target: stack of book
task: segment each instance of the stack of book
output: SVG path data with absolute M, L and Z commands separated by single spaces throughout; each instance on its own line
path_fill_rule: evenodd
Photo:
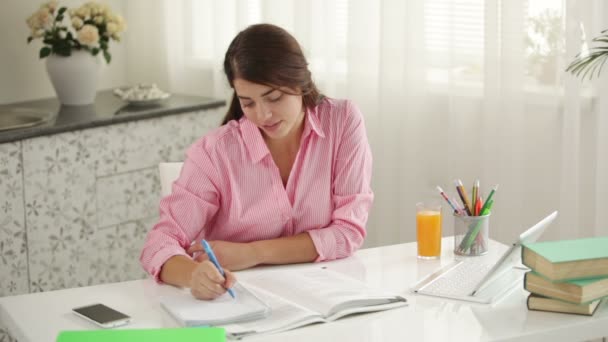
M 524 245 L 522 249 L 522 263 L 531 269 L 524 277 L 524 287 L 530 294 L 527 301 L 527 305 L 530 310 L 536 310 L 586 315 L 592 316 L 599 306 L 603 298 L 608 296 L 608 237 L 529 243 Z

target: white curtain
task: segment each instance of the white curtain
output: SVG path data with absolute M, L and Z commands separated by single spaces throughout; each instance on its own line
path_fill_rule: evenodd
M 368 228 L 367 247 L 415 240 L 414 210 L 417 201 L 441 200 L 435 188 L 438 184 L 455 197 L 453 179 L 462 179 L 469 191 L 475 179 L 480 179 L 484 197 L 493 185 L 499 184 L 492 213 L 491 237 L 508 243 L 523 230 L 554 210 L 560 210 L 558 221 L 545 233 L 544 239 L 571 238 L 608 234 L 608 100 L 602 96 L 608 89 L 608 70 L 597 80 L 583 81 L 563 71 L 585 42 L 601 32 L 608 20 L 608 6 L 603 1 L 505 0 L 391 0 L 375 1 L 319 0 L 215 1 L 211 0 L 153 1 L 128 1 L 128 18 L 132 32 L 140 32 L 156 43 L 143 46 L 134 38 L 129 41 L 129 82 L 156 81 L 171 91 L 225 98 L 230 94 L 222 69 L 223 56 L 230 41 L 238 31 L 253 23 L 268 22 L 283 26 L 299 40 L 309 60 L 315 81 L 327 96 L 353 99 L 363 110 L 374 156 L 373 186 L 376 198 Z M 452 235 L 452 220 L 445 202 L 444 235 Z M 150 25 L 149 16 L 155 18 L 155 25 Z

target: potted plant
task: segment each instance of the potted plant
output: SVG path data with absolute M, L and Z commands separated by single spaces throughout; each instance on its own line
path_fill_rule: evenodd
M 571 62 L 566 71 L 578 76 L 582 75 L 582 79 L 584 79 L 588 76 L 590 80 L 595 75 L 599 76 L 604 65 L 608 57 L 608 30 L 603 30 L 599 36 L 592 39 L 592 43 L 601 43 L 602 45 L 591 47 L 590 49 L 583 51 L 576 56 L 575 60 Z
M 541 84 L 550 85 L 554 84 L 558 81 L 557 76 L 556 67 L 559 63 L 559 59 L 565 51 L 563 35 L 562 15 L 556 10 L 547 9 L 539 14 L 529 18 L 526 40 L 526 46 L 528 74 L 538 80 Z
M 28 44 L 36 39 L 41 39 L 43 44 L 39 52 L 39 58 L 46 58 L 46 68 L 54 88 L 61 103 L 65 105 L 85 105 L 93 103 L 95 98 L 99 65 L 98 55 L 101 53 L 106 62 L 110 64 L 111 56 L 109 49 L 110 40 L 120 41 L 120 35 L 126 28 L 125 20 L 120 16 L 115 14 L 107 5 L 94 2 L 88 2 L 77 8 L 58 7 L 57 1 L 51 1 L 41 5 L 39 9 L 27 19 L 27 24 L 30 29 L 31 33 L 27 40 Z M 63 22 L 69 16 L 69 25 Z

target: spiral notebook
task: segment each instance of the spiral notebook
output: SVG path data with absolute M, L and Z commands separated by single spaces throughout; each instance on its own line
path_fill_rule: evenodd
M 253 293 L 238 282 L 233 288 L 237 298 L 232 298 L 227 292 L 223 295 L 211 301 L 199 300 L 193 297 L 188 289 L 178 290 L 173 294 L 164 296 L 160 298 L 161 306 L 183 326 L 191 327 L 198 326 L 219 326 L 230 323 L 242 322 L 260 319 L 266 317 L 270 312 L 270 307 Z

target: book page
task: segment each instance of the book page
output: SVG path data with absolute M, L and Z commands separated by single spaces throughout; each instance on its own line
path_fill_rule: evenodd
M 324 322 L 324 320 L 319 314 L 299 305 L 285 300 L 271 293 L 247 283 L 243 283 L 247 288 L 253 292 L 271 308 L 270 314 L 266 318 L 259 320 L 224 325 L 222 326 L 226 331 L 227 336 L 233 338 L 240 338 L 251 335 L 276 332 L 289 330 L 298 327 L 318 322 Z
M 382 305 L 398 301 L 405 302 L 404 298 L 369 288 L 363 283 L 357 280 L 327 269 L 315 268 L 289 271 L 271 271 L 262 273 L 249 279 L 251 283 L 290 301 L 297 303 L 313 311 L 320 313 L 325 318 L 334 315 L 340 311 L 360 307 L 362 312 L 371 310 L 362 308 L 374 305 Z M 359 312 L 355 310 L 351 312 Z

